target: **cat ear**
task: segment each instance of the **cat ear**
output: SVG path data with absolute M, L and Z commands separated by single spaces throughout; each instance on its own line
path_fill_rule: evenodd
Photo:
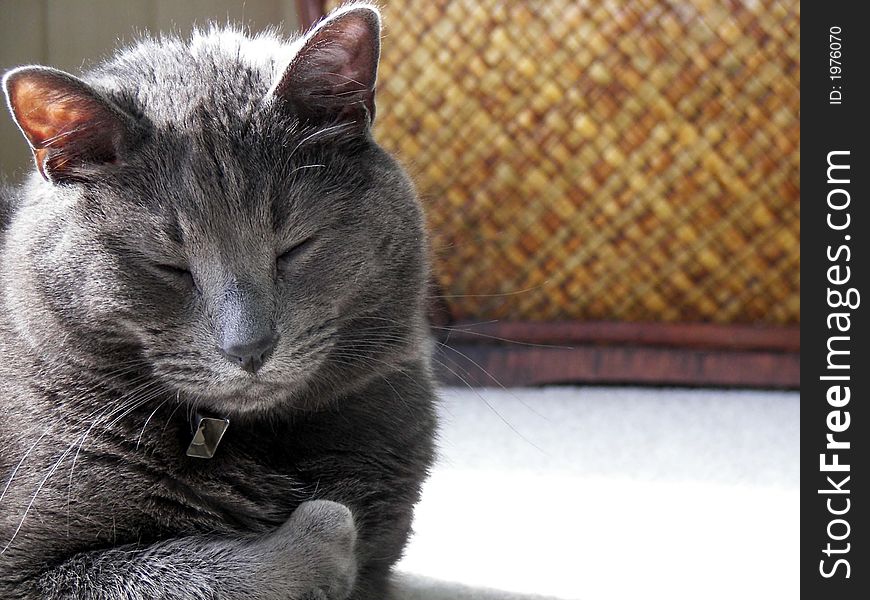
M 65 72 L 41 66 L 27 66 L 10 71 L 3 79 L 3 86 L 13 118 L 29 143 L 38 169 L 47 180 L 55 183 L 86 180 L 90 166 L 117 162 L 128 131 L 128 117 L 84 82 Z
M 374 95 L 380 48 L 381 21 L 379 12 L 374 6 L 355 4 L 335 11 L 314 27 L 301 41 L 301 46 L 270 93 L 276 101 L 284 103 L 303 119 L 317 121 L 353 121 L 364 125 L 373 122 L 375 113 Z

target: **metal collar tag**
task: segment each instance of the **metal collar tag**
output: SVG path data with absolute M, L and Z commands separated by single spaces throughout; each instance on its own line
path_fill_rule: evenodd
M 221 418 L 206 417 L 197 412 L 194 417 L 191 423 L 193 432 L 193 437 L 186 451 L 186 455 L 190 457 L 209 459 L 213 457 L 229 425 L 229 419 Z

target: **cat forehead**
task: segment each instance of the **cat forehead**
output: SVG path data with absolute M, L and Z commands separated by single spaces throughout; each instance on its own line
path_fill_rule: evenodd
M 194 59 L 204 58 L 218 54 L 230 61 L 238 61 L 253 69 L 269 72 L 273 78 L 277 78 L 282 68 L 297 54 L 304 41 L 301 37 L 295 40 L 284 40 L 272 32 L 267 31 L 251 36 L 240 28 L 229 25 L 224 27 L 211 27 L 207 29 L 194 29 L 187 48 Z
M 301 47 L 303 40 L 286 40 L 270 30 L 252 36 L 238 26 L 227 25 L 194 30 L 186 41 L 174 36 L 145 37 L 84 77 L 87 82 L 109 92 L 122 106 L 134 113 L 143 112 L 156 125 L 182 122 L 199 107 L 207 106 L 235 113 L 246 112 L 259 103 Z

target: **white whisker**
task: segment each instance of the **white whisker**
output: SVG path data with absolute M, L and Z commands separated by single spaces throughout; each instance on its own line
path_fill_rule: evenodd
M 48 426 L 34 443 L 30 446 L 12 472 L 2 493 L 0 493 L 0 502 L 3 499 L 10 487 L 17 473 L 30 454 L 47 434 L 54 425 L 54 422 Z

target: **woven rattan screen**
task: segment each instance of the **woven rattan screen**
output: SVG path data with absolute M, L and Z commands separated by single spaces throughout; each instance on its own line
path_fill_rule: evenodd
M 462 0 L 381 0 L 385 21 L 375 137 L 409 167 L 422 193 L 432 230 L 435 273 L 455 317 L 469 319 L 687 321 L 798 323 L 799 313 L 799 3 L 795 1 L 712 2 L 707 0 L 630 2 Z

